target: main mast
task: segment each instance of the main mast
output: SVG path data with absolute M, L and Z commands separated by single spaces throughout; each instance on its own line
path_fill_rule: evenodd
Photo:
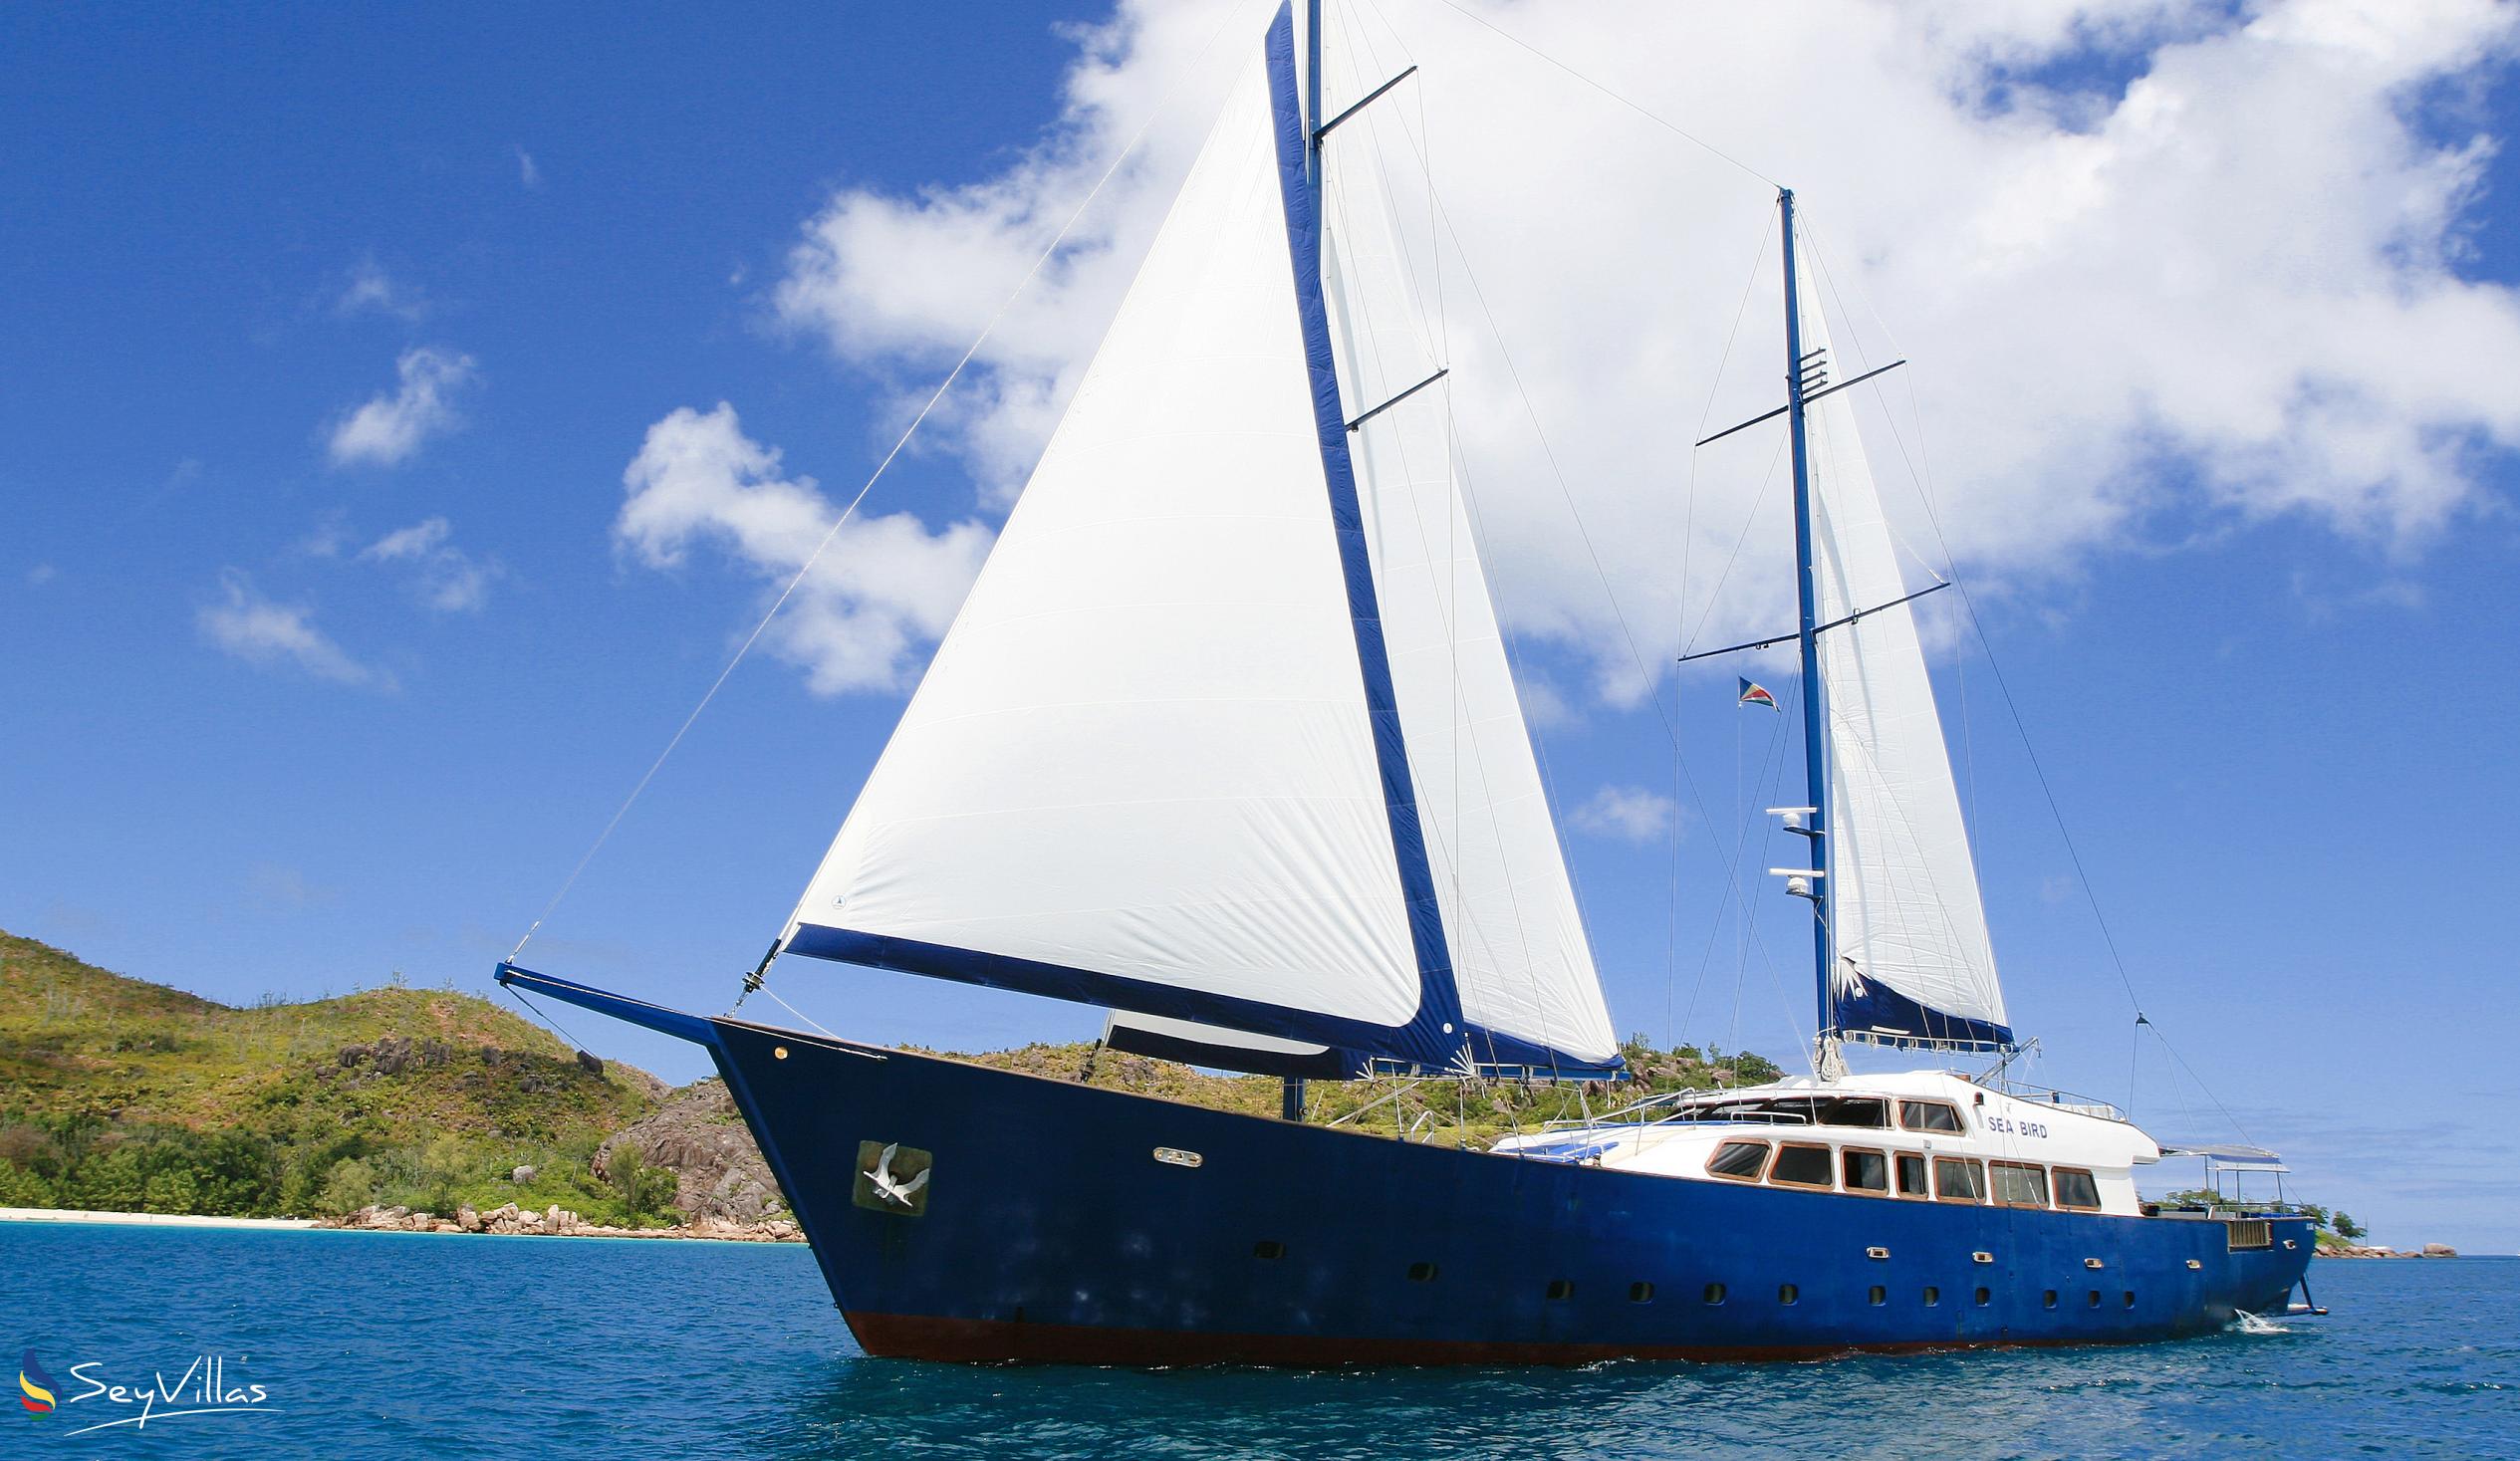
M 1807 830 L 1815 872 L 1808 895 L 1812 904 L 1817 1010 L 1815 1057 L 1824 1062 L 1834 1027 L 1830 987 L 1831 959 L 1827 764 L 1826 715 L 1817 648 L 1818 601 L 1814 554 L 1814 519 L 1806 435 L 1806 383 L 1825 384 L 1826 361 L 1808 359 L 1803 352 L 1798 292 L 1794 193 L 1780 188 L 1778 201 L 1782 247 L 1789 433 L 1794 500 L 1807 796 L 1809 824 Z

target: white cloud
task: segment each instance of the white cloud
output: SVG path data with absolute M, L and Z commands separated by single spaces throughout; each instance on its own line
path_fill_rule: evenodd
M 39 563 L 26 570 L 24 580 L 28 587 L 41 587 L 50 583 L 58 576 L 58 569 L 50 563 Z
M 2454 104 L 2512 55 L 2520 10 L 2488 0 L 2052 0 L 2026 6 L 1849 0 L 1782 7 L 1675 6 L 1651 0 L 1546 7 L 1463 0 L 1483 17 L 1797 188 L 1820 247 L 1805 279 L 1833 316 L 1842 365 L 1916 362 L 1866 401 L 1868 442 L 1893 513 L 1925 558 L 1942 557 L 1905 462 L 1929 461 L 1938 517 L 1963 570 L 1984 587 L 2029 587 L 2111 549 L 2286 515 L 2318 522 L 2380 554 L 2408 558 L 2485 502 L 2484 470 L 2520 443 L 2520 304 L 2510 289 L 2459 273 L 2485 163 L 2499 144 Z M 1440 297 L 1452 391 L 1503 610 L 1516 629 L 1573 645 L 1591 664 L 1594 693 L 1624 701 L 1638 691 L 1618 626 L 1522 405 L 1518 369 L 1641 652 L 1658 667 L 1686 615 L 1708 644 L 1791 621 L 1782 489 L 1768 484 L 1776 427 L 1729 439 L 1690 463 L 1693 437 L 1773 405 L 1779 345 L 1772 240 L 1728 368 L 1715 369 L 1774 204 L 1769 189 L 1434 0 L 1332 8 L 1330 109 L 1414 61 L 1421 75 L 1341 130 L 1413 177 L 1422 144 L 1460 244 L 1420 286 Z M 935 426 L 994 493 L 1019 485 L 1170 199 L 1222 88 L 1215 73 L 1252 52 L 1269 7 L 1124 0 L 1112 25 L 1087 31 L 1040 145 L 980 181 L 901 195 L 846 188 L 807 223 L 772 299 L 781 321 L 917 397 L 969 341 L 1168 85 L 1207 101 L 1173 107 L 979 357 L 977 382 Z M 1514 368 L 1490 339 L 1478 295 L 1495 311 Z M 1225 8 L 1235 13 L 1211 57 L 1199 51 Z
M 818 694 L 898 689 L 915 666 L 915 654 L 947 628 L 993 538 L 987 527 L 966 520 L 932 534 L 912 513 L 852 518 L 790 600 L 763 640 L 772 651 L 807 670 L 809 685 Z M 704 413 L 681 407 L 653 424 L 624 477 L 628 496 L 615 523 L 616 543 L 652 569 L 681 568 L 693 544 L 711 544 L 775 593 L 806 565 L 840 511 L 808 477 L 782 477 L 780 453 L 745 436 L 731 404 Z
M 1638 787 L 1606 785 L 1570 815 L 1575 828 L 1600 837 L 1640 844 L 1653 842 L 1667 836 L 1675 825 L 1680 810 L 1672 798 Z
M 363 462 L 391 466 L 410 457 L 428 437 L 446 433 L 458 423 L 448 396 L 474 379 L 476 365 L 471 357 L 423 346 L 404 352 L 397 362 L 398 386 L 389 393 L 379 393 L 345 416 L 332 431 L 329 450 L 335 465 Z
M 338 683 L 393 689 L 393 677 L 357 660 L 313 623 L 311 610 L 302 606 L 283 606 L 262 596 L 243 572 L 231 569 L 221 576 L 223 602 L 203 607 L 196 614 L 197 628 L 210 643 L 232 655 L 261 666 L 287 665 Z
M 441 612 L 476 611 L 486 604 L 489 587 L 506 573 L 496 559 L 479 559 L 452 545 L 450 521 L 440 515 L 392 532 L 360 552 L 362 561 L 410 564 L 415 570 L 412 590 L 424 606 Z
M 369 313 L 383 314 L 409 322 L 416 322 L 426 314 L 427 304 L 418 291 L 395 280 L 374 258 L 366 258 L 354 267 L 334 306 L 336 316 L 346 318 Z
M 542 183 L 542 174 L 533 156 L 521 145 L 516 145 L 513 150 L 518 164 L 521 185 L 528 189 L 538 189 Z

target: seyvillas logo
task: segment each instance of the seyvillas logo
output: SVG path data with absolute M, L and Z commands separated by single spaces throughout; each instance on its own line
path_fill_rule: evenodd
M 66 1437 L 126 1426 L 138 1431 L 179 1418 L 250 1413 L 277 1413 L 265 1385 L 238 1380 L 224 1355 L 198 1355 L 171 1378 L 163 1369 L 150 1372 L 147 1383 L 118 1383 L 99 1374 L 104 1361 L 83 1361 L 66 1367 L 76 1387 L 66 1392 L 29 1350 L 24 1353 L 19 1378 L 22 1406 L 30 1412 L 44 1414 L 99 1400 L 105 1404 L 63 1416 L 82 1423 Z
M 53 1412 L 56 1404 L 56 1384 L 31 1350 L 24 1351 L 19 1378 L 22 1406 L 28 1411 L 40 1414 Z

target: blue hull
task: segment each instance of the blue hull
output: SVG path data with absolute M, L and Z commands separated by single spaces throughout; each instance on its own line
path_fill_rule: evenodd
M 2306 1219 L 2274 1218 L 2271 1247 L 2232 1251 L 2224 1223 L 1975 1207 L 1716 1184 L 1463 1151 L 1223 1112 L 731 1021 L 676 1016 L 672 1030 L 707 1045 L 789 1196 L 852 1333 L 871 1353 L 940 1359 L 1130 1363 L 1576 1363 L 1609 1357 L 1757 1358 L 1971 1345 L 2143 1341 L 2213 1331 L 2241 1312 L 2281 1312 L 2313 1253 Z M 896 1142 L 895 1178 L 928 1171 L 907 1206 L 875 1193 L 861 1173 Z

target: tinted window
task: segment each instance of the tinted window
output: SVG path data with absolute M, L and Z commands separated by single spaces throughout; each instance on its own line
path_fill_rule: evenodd
M 1787 1144 L 1779 1146 L 1769 1178 L 1773 1182 L 1826 1188 L 1832 1185 L 1830 1148 L 1818 1146 Z
M 1764 1142 L 1734 1141 L 1723 1143 L 1709 1161 L 1708 1170 L 1712 1175 L 1751 1181 L 1758 1180 L 1765 1165 L 1768 1148 Z
M 1889 1185 L 1888 1159 L 1882 1152 L 1848 1148 L 1842 1155 L 1844 1185 L 1848 1191 L 1887 1192 Z
M 1959 1133 L 1964 1131 L 1958 1113 L 1952 1106 L 1938 1102 L 1911 1100 L 1901 1100 L 1899 1104 L 1900 1123 L 1909 1130 Z
M 1895 1156 L 1899 1194 L 1907 1196 L 1928 1196 L 1926 1159 L 1920 1154 L 1901 1153 Z
M 2056 1202 L 2060 1207 L 2096 1209 L 2101 1205 L 2094 1177 L 2090 1172 L 2078 1169 L 2060 1168 L 2054 1172 Z
M 2047 1206 L 2047 1175 L 2045 1169 L 2037 1166 L 2013 1163 L 1995 1163 L 1991 1172 L 1996 1201 L 2001 1205 L 2039 1207 Z
M 1826 1124 L 1875 1128 L 1887 1128 L 1890 1124 L 1887 1102 L 1877 1098 L 1842 1098 L 1818 1102 L 1818 1119 Z
M 1976 1161 L 1952 1157 L 1937 1157 L 1934 1161 L 1937 1196 L 1945 1200 L 1975 1202 L 1982 1202 L 1985 1196 L 1983 1170 Z

